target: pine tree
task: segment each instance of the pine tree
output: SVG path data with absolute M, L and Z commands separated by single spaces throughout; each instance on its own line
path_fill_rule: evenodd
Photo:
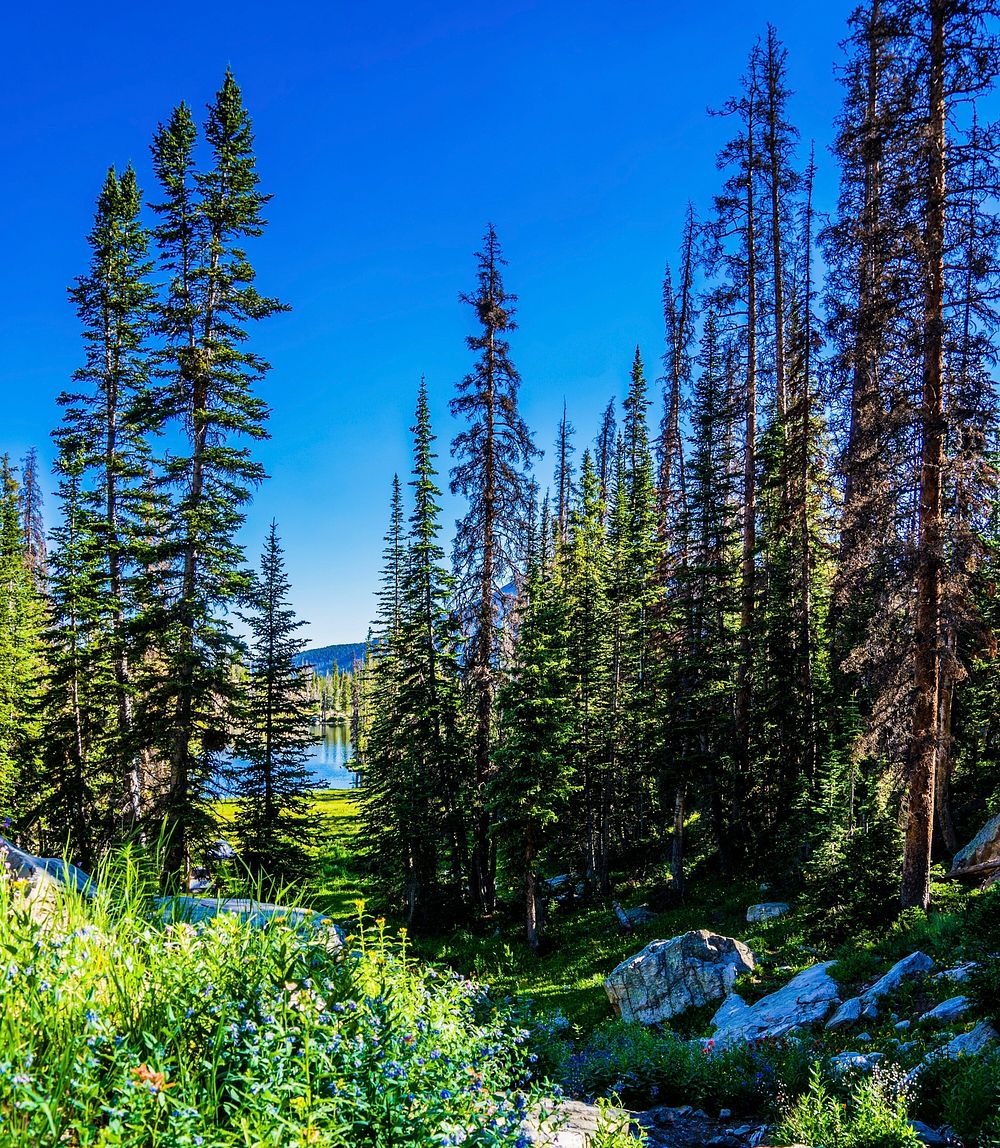
M 610 730 L 608 714 L 611 666 L 609 595 L 609 556 L 605 522 L 606 514 L 599 477 L 588 450 L 582 460 L 579 498 L 570 518 L 569 540 L 563 551 L 559 569 L 565 585 L 570 681 L 572 703 L 574 784 L 582 790 L 582 806 L 568 819 L 575 824 L 586 873 L 591 880 L 603 868 L 603 858 L 609 854 L 611 779 L 608 765 L 610 758 Z
M 708 811 L 724 868 L 730 865 L 730 837 L 734 816 L 732 780 L 739 755 L 735 723 L 740 607 L 740 479 L 735 468 L 733 447 L 737 436 L 738 402 L 731 354 L 722 343 L 717 316 L 711 310 L 706 317 L 691 400 L 690 419 L 692 429 L 687 510 L 681 522 L 688 558 L 676 578 L 677 649 L 670 661 L 672 719 L 668 728 L 671 789 L 698 790 Z M 683 819 L 675 828 L 672 874 L 676 894 L 683 895 Z
M 474 713 L 475 776 L 472 799 L 476 805 L 472 869 L 472 894 L 480 910 L 491 911 L 495 902 L 495 864 L 490 843 L 490 819 L 484 792 L 491 774 L 495 715 L 495 680 L 500 652 L 503 607 L 512 581 L 522 567 L 522 552 L 531 512 L 528 468 L 537 452 L 517 404 L 520 378 L 511 359 L 506 333 L 516 328 L 513 306 L 517 298 L 507 293 L 502 282 L 503 255 L 493 226 L 489 226 L 478 256 L 478 284 L 474 293 L 461 298 L 475 310 L 481 331 L 466 338 L 469 349 L 478 355 L 472 372 L 461 381 L 450 410 L 468 424 L 453 440 L 452 492 L 464 496 L 470 507 L 458 524 L 454 547 L 454 566 L 458 576 L 458 600 L 467 613 L 471 633 L 466 655 L 466 670 Z
M 136 411 L 148 381 L 148 333 L 152 303 L 148 234 L 140 219 L 141 195 L 131 166 L 120 177 L 110 169 L 100 194 L 89 240 L 91 259 L 87 273 L 79 278 L 69 293 L 82 323 L 86 352 L 85 364 L 74 373 L 74 383 L 83 389 L 59 396 L 64 410 L 62 425 L 54 435 L 58 443 L 70 442 L 69 450 L 82 464 L 81 489 L 90 507 L 89 520 L 100 538 L 104 553 L 103 587 L 91 591 L 103 599 L 107 622 L 105 629 L 116 680 L 115 736 L 106 743 L 112 758 L 111 768 L 118 771 L 129 820 L 136 824 L 143 814 L 143 781 L 139 754 L 134 735 L 134 676 L 131 653 L 136 637 L 132 624 L 136 612 L 135 539 L 149 452 Z
M 156 133 L 152 149 L 154 169 L 163 193 L 155 234 L 170 283 L 159 313 L 158 329 L 165 343 L 150 411 L 160 425 L 173 418 L 184 428 L 187 451 L 164 460 L 164 482 L 178 496 L 167 543 L 175 585 L 160 624 L 167 666 L 162 699 L 162 747 L 169 763 L 169 780 L 160 804 L 170 835 L 165 873 L 179 875 L 189 869 L 191 841 L 208 825 L 205 800 L 229 734 L 233 698 L 232 669 L 239 649 L 222 612 L 246 590 L 242 550 L 235 535 L 244 518 L 242 509 L 264 473 L 242 441 L 264 438 L 265 403 L 252 390 L 269 365 L 248 347 L 249 324 L 280 311 L 283 305 L 258 293 L 242 241 L 262 234 L 267 197 L 259 192 L 250 122 L 235 80 L 229 71 L 209 111 L 204 130 L 212 165 L 203 173 L 194 170 L 195 126 L 183 103 Z
M 83 485 L 87 471 L 87 452 L 68 436 L 63 436 L 57 467 L 61 516 L 52 533 L 55 547 L 51 556 L 49 585 L 51 609 L 48 646 L 51 668 L 44 701 L 50 729 L 44 752 L 44 785 L 39 797 L 52 852 L 66 850 L 89 872 L 97 859 L 122 833 L 122 796 L 125 780 L 119 769 L 118 734 L 119 696 L 107 606 L 107 557 L 99 515 Z
M 290 586 L 276 524 L 272 521 L 256 574 L 246 597 L 247 612 L 239 614 L 249 630 L 249 665 L 240 731 L 234 746 L 237 757 L 243 764 L 239 776 L 239 802 L 234 823 L 241 857 L 251 872 L 279 882 L 301 875 L 309 860 L 305 847 L 314 828 L 309 816 L 309 791 L 314 786 L 306 760 L 309 740 L 308 709 L 302 673 L 295 659 L 307 643 L 296 634 L 305 623 L 297 619 L 289 601 Z
M 45 669 L 42 646 L 43 604 L 37 592 L 25 549 L 18 481 L 7 455 L 0 456 L 0 804 L 1 816 L 11 817 L 26 831 L 37 815 L 35 807 L 39 784 L 40 714 L 39 704 Z
M 24 545 L 28 563 L 38 589 L 43 591 L 47 572 L 47 553 L 42 490 L 39 481 L 37 451 L 33 446 L 23 459 L 21 468 L 22 480 L 21 486 L 22 518 L 24 534 Z

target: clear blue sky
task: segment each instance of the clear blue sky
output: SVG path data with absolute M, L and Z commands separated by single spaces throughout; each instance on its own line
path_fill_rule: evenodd
M 2 65 L 4 270 L 0 286 L 0 448 L 18 456 L 34 444 L 49 465 L 57 395 L 81 360 L 81 341 L 65 289 L 84 268 L 94 200 L 108 165 L 133 162 L 150 192 L 148 144 L 155 127 L 182 98 L 201 111 L 231 64 L 254 120 L 263 190 L 273 193 L 267 234 L 250 248 L 260 287 L 294 308 L 261 326 L 255 346 L 275 364 L 263 392 L 272 409 L 271 438 L 259 451 L 271 478 L 259 492 L 244 535 L 255 559 L 270 517 L 278 518 L 299 609 L 313 644 L 363 639 L 370 618 L 391 474 L 408 470 L 408 433 L 419 376 L 426 373 L 442 455 L 453 432 L 446 401 L 470 362 L 463 342 L 471 321 L 456 297 L 472 286 L 474 252 L 488 220 L 494 221 L 508 258 L 507 286 L 521 297 L 512 353 L 523 377 L 523 406 L 543 448 L 551 444 L 564 395 L 582 438 L 590 437 L 609 394 L 622 392 L 637 341 L 655 378 L 662 350 L 661 283 L 665 260 L 674 258 L 686 202 L 707 210 L 718 181 L 713 159 L 730 126 L 705 114 L 736 90 L 748 51 L 770 20 L 788 47 L 793 119 L 817 145 L 819 208 L 832 207 L 836 173 L 826 151 L 841 96 L 833 74 L 851 5 L 847 0 L 696 3 L 568 0 L 485 3 L 328 3 L 71 4 L 8 9 Z

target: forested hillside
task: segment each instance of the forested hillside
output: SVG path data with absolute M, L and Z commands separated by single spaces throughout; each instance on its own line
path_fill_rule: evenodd
M 259 292 L 247 250 L 265 226 L 249 116 L 229 72 L 200 130 L 183 103 L 155 131 L 149 208 L 132 167 L 108 171 L 88 238 L 91 260 L 69 291 L 84 335 L 80 366 L 59 402 L 57 500 L 47 538 L 35 458 L 3 463 L 4 583 L 0 804 L 20 841 L 93 861 L 124 839 L 167 833 L 165 880 L 181 880 L 213 828 L 213 795 L 233 760 L 263 757 L 257 782 L 268 808 L 244 811 L 254 835 L 279 833 L 301 796 L 301 665 L 355 667 L 350 709 L 371 863 L 387 903 L 415 924 L 493 914 L 500 899 L 523 898 L 529 942 L 540 943 L 542 878 L 570 871 L 597 893 L 655 857 L 668 866 L 664 893 L 681 900 L 689 878 L 687 831 L 697 825 L 699 863 L 726 873 L 753 872 L 795 888 L 841 885 L 860 867 L 875 871 L 870 912 L 929 904 L 931 871 L 990 810 L 998 786 L 995 637 L 997 536 L 996 443 L 997 146 L 988 101 L 998 62 L 991 5 L 872 3 L 853 14 L 845 41 L 835 150 L 841 189 L 836 204 L 815 203 L 813 147 L 798 136 L 783 44 L 772 25 L 751 47 L 743 75 L 715 109 L 729 128 L 713 202 L 679 208 L 681 242 L 663 281 L 664 346 L 620 349 L 628 390 L 610 397 L 594 442 L 578 441 L 567 406 L 547 458 L 519 410 L 516 297 L 496 229 L 488 226 L 463 300 L 470 372 L 456 384 L 450 460 L 441 462 L 425 383 L 417 395 L 410 477 L 394 479 L 376 622 L 364 659 L 350 645 L 303 653 L 275 529 L 257 574 L 248 571 L 238 531 L 263 473 L 252 446 L 266 434 L 266 410 L 255 389 L 269 367 L 253 348 L 254 326 L 286 305 Z M 439 506 L 445 476 L 464 509 L 447 559 Z M 230 620 L 239 613 L 255 639 L 248 650 Z

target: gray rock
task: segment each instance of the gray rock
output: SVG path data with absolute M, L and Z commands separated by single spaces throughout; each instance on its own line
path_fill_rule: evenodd
M 713 1018 L 715 1029 L 713 1040 L 716 1047 L 723 1048 L 742 1042 L 785 1035 L 800 1027 L 820 1022 L 839 1004 L 838 990 L 828 971 L 833 962 L 824 962 L 803 970 L 781 989 L 749 1006 L 734 992 L 724 1002 Z
M 652 941 L 641 951 L 619 964 L 605 980 L 604 987 L 615 1010 L 623 1020 L 652 1024 L 668 1019 L 685 1011 L 725 997 L 739 975 L 754 970 L 755 962 L 752 952 L 738 940 L 699 929 L 670 939 Z
M 911 1022 L 908 1018 L 897 1022 L 894 1026 L 895 1030 L 898 1031 L 903 1032 L 907 1030 L 911 1027 Z
M 865 1053 L 848 1051 L 831 1057 L 829 1067 L 832 1074 L 839 1077 L 849 1071 L 853 1071 L 866 1073 L 871 1071 L 877 1063 L 884 1058 L 884 1054 L 880 1052 L 871 1052 Z
M 957 983 L 965 982 L 973 972 L 979 967 L 977 962 L 973 961 L 969 961 L 950 969 L 944 970 L 934 975 L 931 979 L 936 981 L 947 980 Z
M 975 865 L 1000 860 L 1000 813 L 989 821 L 969 843 L 955 855 L 952 865 L 951 875 Z
M 845 1002 L 827 1024 L 827 1028 L 834 1030 L 855 1022 L 861 1018 L 872 1019 L 877 1018 L 880 998 L 894 991 L 907 980 L 926 975 L 934 966 L 934 962 L 929 956 L 918 951 L 899 961 L 882 977 L 864 993 Z
M 37 922 L 50 921 L 63 910 L 65 903 L 65 890 L 70 889 L 79 895 L 92 896 L 95 891 L 94 883 L 88 874 L 61 859 L 36 857 L 18 848 L 0 836 L 0 878 L 19 882 L 14 891 L 14 903 L 29 913 Z
M 919 1023 L 923 1024 L 947 1026 L 960 1020 L 968 1013 L 972 1006 L 971 1001 L 966 997 L 960 995 L 945 1001 L 922 1015 L 919 1019 Z
M 655 915 L 647 905 L 643 904 L 630 909 L 625 909 L 625 915 L 631 923 L 635 926 L 646 924 L 652 921 Z
M 790 912 L 790 905 L 782 902 L 772 902 L 748 906 L 746 920 L 749 924 L 778 918 Z
M 929 1148 L 945 1148 L 949 1143 L 949 1139 L 937 1130 L 919 1121 L 911 1120 L 910 1125 L 916 1133 L 921 1142 Z
M 860 997 L 853 997 L 843 1003 L 834 1015 L 827 1023 L 826 1028 L 835 1029 L 855 1023 L 862 1018 L 862 1001 Z
M 941 1048 L 930 1054 L 927 1060 L 942 1058 L 947 1059 L 956 1059 L 960 1056 L 980 1055 L 997 1042 L 1000 1038 L 991 1024 L 983 1020 L 970 1031 L 955 1037 Z
M 218 862 L 231 861 L 236 859 L 237 855 L 235 848 L 228 842 L 222 839 L 213 842 L 206 848 L 205 853 L 206 860 L 213 862 Z
M 324 932 L 331 947 L 338 948 L 343 945 L 344 937 L 341 928 L 329 919 L 309 909 L 288 907 L 246 899 L 220 899 L 179 896 L 156 898 L 156 903 L 161 919 L 168 923 L 196 923 L 222 915 L 235 917 L 257 929 L 276 922 Z
M 855 1039 L 859 1042 L 866 1042 L 870 1043 L 873 1038 L 870 1034 L 866 1032 L 858 1033 Z

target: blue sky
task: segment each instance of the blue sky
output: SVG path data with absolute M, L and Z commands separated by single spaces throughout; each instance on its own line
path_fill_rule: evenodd
M 255 345 L 275 365 L 262 390 L 272 409 L 271 438 L 258 452 L 271 477 L 257 495 L 244 536 L 255 558 L 272 515 L 284 540 L 296 603 L 314 644 L 362 639 L 369 620 L 392 472 L 409 470 L 409 430 L 419 377 L 426 373 L 442 456 L 455 429 L 446 410 L 453 386 L 470 365 L 464 341 L 471 322 L 457 295 L 472 286 L 475 250 L 488 220 L 494 221 L 509 261 L 506 285 L 521 298 L 512 355 L 523 377 L 523 407 L 542 447 L 549 448 L 565 396 L 582 440 L 591 436 L 609 395 L 622 393 L 636 342 L 655 378 L 662 349 L 661 284 L 665 260 L 674 258 L 686 202 L 707 212 L 719 180 L 713 160 L 730 127 L 705 113 L 735 91 L 753 39 L 772 21 L 789 50 L 791 112 L 805 143 L 816 138 L 819 209 L 832 207 L 837 177 L 827 152 L 841 96 L 833 74 L 851 3 L 693 3 L 576 2 L 263 4 L 255 2 L 196 5 L 59 4 L 8 11 L 0 86 L 4 123 L 4 273 L 0 282 L 0 448 L 18 456 L 34 444 L 49 465 L 57 395 L 81 360 L 82 346 L 66 288 L 85 267 L 94 200 L 108 166 L 134 162 L 148 199 L 154 195 L 147 149 L 154 128 L 182 98 L 200 112 L 231 65 L 254 120 L 262 188 L 273 195 L 266 235 L 250 249 L 261 289 L 288 302 L 293 310 L 260 326 Z M 449 498 L 445 523 L 450 528 L 458 508 Z

